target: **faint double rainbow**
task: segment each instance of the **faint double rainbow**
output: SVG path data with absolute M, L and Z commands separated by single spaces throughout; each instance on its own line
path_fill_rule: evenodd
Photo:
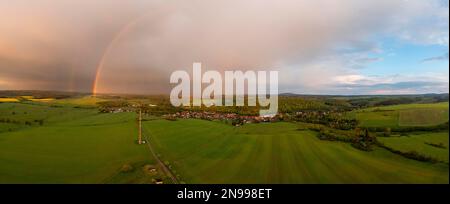
M 123 36 L 125 34 L 131 30 L 139 21 L 145 17 L 146 17 L 147 13 L 144 13 L 126 24 L 117 32 L 112 40 L 108 45 L 105 50 L 96 68 L 96 71 L 94 81 L 92 85 L 92 91 L 91 91 L 94 96 L 98 94 L 98 83 L 104 66 L 107 58 L 109 54 L 114 47 L 114 46 Z

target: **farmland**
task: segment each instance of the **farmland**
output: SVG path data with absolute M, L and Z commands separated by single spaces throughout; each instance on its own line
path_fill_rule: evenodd
M 45 117 L 44 125 L 33 124 L 29 126 L 17 124 L 17 130 L 0 133 L 0 183 L 102 183 L 115 182 L 126 183 L 130 182 L 137 183 L 146 181 L 151 182 L 151 176 L 140 176 L 137 181 L 132 174 L 142 174 L 141 168 L 147 164 L 153 164 L 154 160 L 148 156 L 148 150 L 143 146 L 134 145 L 135 136 L 137 133 L 135 117 L 135 113 L 105 114 L 99 114 L 93 109 L 82 109 L 70 107 L 52 107 L 28 104 L 0 104 L 1 116 L 11 115 L 11 109 L 17 112 L 12 118 L 18 121 L 31 121 Z M 135 165 L 136 170 L 130 175 L 121 175 L 120 170 L 124 164 Z
M 374 98 L 300 97 L 282 97 L 282 117 L 263 122 L 250 120 L 236 122 L 234 117 L 240 118 L 244 113 L 251 113 L 253 109 L 225 108 L 209 110 L 201 109 L 188 111 L 197 112 L 198 119 L 170 117 L 164 116 L 179 111 L 166 104 L 167 100 L 160 96 L 99 96 L 38 93 L 33 96 L 27 93 L 19 93 L 17 97 L 7 95 L 8 99 L 0 103 L 0 183 L 141 183 L 172 182 L 163 170 L 164 165 L 182 183 L 448 183 L 449 140 L 448 127 L 448 102 L 433 102 L 433 98 L 424 97 L 414 103 L 391 105 L 358 105 L 365 100 L 373 104 L 386 103 L 382 100 L 396 101 L 390 97 Z M 147 145 L 137 145 L 138 126 L 136 113 L 137 107 L 144 111 L 143 133 L 156 153 L 156 158 L 151 153 Z M 213 118 L 204 118 L 204 111 L 216 111 L 221 114 Z M 371 144 L 358 136 L 365 129 L 365 137 L 376 138 Z M 370 145 L 370 148 L 355 148 L 355 141 Z M 235 112 L 240 114 L 222 119 L 221 115 Z
M 19 100 L 15 98 L 0 98 L 0 102 L 18 102 Z
M 151 136 L 151 140 L 161 154 L 163 158 L 170 162 L 187 183 L 442 183 L 448 183 L 448 165 L 430 164 L 406 159 L 382 149 L 377 149 L 371 152 L 365 152 L 354 149 L 349 144 L 319 140 L 312 131 L 298 131 L 298 125 L 287 123 L 261 124 L 246 125 L 239 128 L 231 127 L 221 123 L 197 120 L 186 120 L 174 121 L 157 120 L 145 122 L 145 129 Z
M 369 108 L 360 110 L 353 111 L 348 114 L 350 118 L 355 118 L 361 122 L 361 126 L 370 127 L 388 127 L 411 126 L 426 126 L 437 125 L 448 121 L 449 107 L 448 101 L 443 103 L 425 104 L 416 104 L 396 105 L 380 107 Z
M 448 163 L 449 159 L 449 153 L 448 149 L 449 145 L 449 137 L 448 132 L 424 133 L 419 132 L 409 135 L 403 136 L 383 137 L 379 137 L 378 140 L 388 146 L 392 148 L 397 149 L 403 151 L 417 151 L 422 154 L 434 157 L 444 162 Z

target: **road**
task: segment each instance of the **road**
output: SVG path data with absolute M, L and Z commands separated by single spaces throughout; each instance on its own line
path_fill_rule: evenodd
M 145 129 L 146 130 L 143 134 L 143 136 L 146 141 L 146 143 L 151 152 L 153 156 L 157 161 L 163 170 L 165 174 L 165 175 L 169 176 L 174 184 L 178 184 L 179 182 L 177 178 L 173 174 L 167 166 L 161 160 L 157 155 L 154 149 L 151 144 L 150 139 L 147 135 L 148 131 Z

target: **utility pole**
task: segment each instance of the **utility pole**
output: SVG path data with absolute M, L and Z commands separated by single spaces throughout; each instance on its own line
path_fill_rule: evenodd
M 138 140 L 138 144 L 142 144 L 142 116 L 141 109 L 139 109 L 139 133 Z

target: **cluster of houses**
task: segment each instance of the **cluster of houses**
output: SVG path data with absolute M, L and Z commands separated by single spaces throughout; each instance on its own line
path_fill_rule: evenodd
M 144 107 L 137 104 L 112 104 L 104 103 L 106 104 L 101 104 L 99 108 L 99 111 L 103 113 L 117 113 L 130 112 L 134 112 L 138 109 Z M 148 107 L 156 107 L 156 105 L 151 104 L 147 104 Z
M 99 109 L 101 111 L 99 112 L 106 113 L 117 113 L 130 112 L 134 112 L 135 110 L 134 108 L 128 107 L 103 107 Z
M 242 125 L 246 123 L 253 123 L 270 122 L 274 122 L 279 120 L 279 115 L 265 117 L 259 116 L 240 115 L 233 113 L 227 113 L 209 112 L 205 111 L 201 112 L 189 111 L 181 111 L 183 112 L 178 112 L 174 114 L 166 114 L 165 117 L 167 119 L 174 119 L 178 118 L 185 119 L 196 119 L 211 120 L 232 121 L 234 126 L 238 126 Z

